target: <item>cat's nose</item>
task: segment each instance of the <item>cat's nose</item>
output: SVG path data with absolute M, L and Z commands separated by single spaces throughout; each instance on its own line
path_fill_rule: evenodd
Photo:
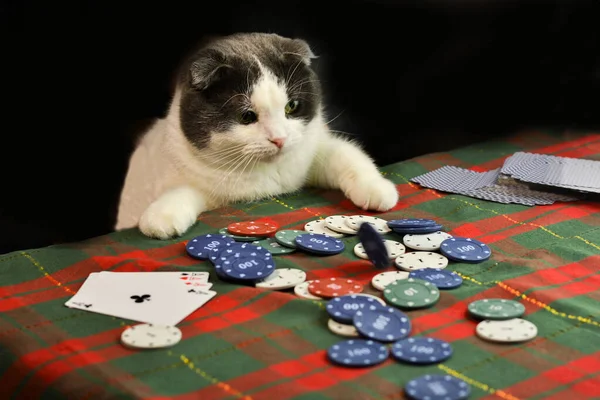
M 280 150 L 284 145 L 286 139 L 280 138 L 277 138 L 273 139 L 269 139 L 269 141 L 276 145 Z

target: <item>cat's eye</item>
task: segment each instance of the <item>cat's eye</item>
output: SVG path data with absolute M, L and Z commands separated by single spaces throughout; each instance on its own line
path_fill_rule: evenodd
M 285 107 L 285 113 L 288 114 L 292 114 L 296 111 L 297 111 L 299 105 L 299 101 L 297 100 L 292 100 L 288 102 Z
M 239 118 L 240 122 L 241 123 L 247 125 L 255 122 L 259 119 L 258 118 L 257 114 L 253 111 L 249 110 L 242 113 Z

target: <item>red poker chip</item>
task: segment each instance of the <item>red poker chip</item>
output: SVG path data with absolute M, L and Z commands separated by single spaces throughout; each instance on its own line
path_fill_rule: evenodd
M 278 231 L 278 226 L 272 223 L 268 222 L 248 221 L 243 222 L 238 222 L 228 225 L 227 229 L 231 234 L 245 236 L 251 236 L 264 237 L 270 235 Z
M 333 277 L 331 278 L 313 280 L 308 287 L 308 292 L 318 297 L 331 298 L 351 294 L 360 293 L 364 290 L 362 285 L 350 279 Z

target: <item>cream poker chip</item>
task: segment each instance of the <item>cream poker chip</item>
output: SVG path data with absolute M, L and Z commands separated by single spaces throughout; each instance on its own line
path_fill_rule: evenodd
M 529 341 L 537 336 L 538 332 L 536 325 L 529 321 L 519 318 L 512 318 L 514 319 L 502 320 L 486 320 L 482 321 L 477 325 L 476 330 L 477 335 L 481 338 L 490 341 L 508 343 Z
M 326 218 L 325 219 L 326 226 L 331 230 L 340 233 L 351 235 L 357 235 L 357 230 L 350 227 L 346 222 L 349 216 L 339 215 L 334 215 Z
M 362 223 L 368 223 L 374 227 L 376 231 L 382 234 L 388 233 L 392 231 L 387 224 L 387 221 L 383 219 L 377 217 L 361 215 L 356 215 L 347 218 L 346 222 L 349 227 L 357 231 Z
M 174 326 L 166 326 L 150 324 L 141 324 L 128 327 L 121 335 L 121 343 L 126 347 L 138 349 L 154 349 L 170 347 L 175 345 L 182 339 L 182 333 L 180 329 Z
M 389 259 L 392 260 L 405 253 L 405 247 L 402 243 L 392 240 L 385 239 L 384 243 L 386 247 Z M 354 252 L 357 257 L 364 259 L 370 259 L 365 251 L 362 243 L 358 243 L 354 248 Z
M 380 303 L 381 305 L 386 306 L 387 304 L 384 299 L 374 295 L 366 293 L 355 293 L 357 294 L 353 294 L 353 296 L 361 296 L 370 297 L 374 299 Z
M 280 268 L 274 270 L 269 276 L 255 283 L 255 287 L 277 290 L 282 290 L 292 288 L 306 280 L 306 273 L 300 269 L 290 268 Z
M 294 293 L 299 297 L 312 300 L 322 300 L 322 298 L 314 295 L 312 294 L 308 291 L 308 287 L 312 281 L 306 281 L 294 286 Z
M 404 236 L 403 241 L 405 246 L 412 249 L 416 250 L 425 251 L 434 251 L 439 249 L 443 241 L 449 238 L 452 238 L 452 235 L 441 231 L 427 234 L 408 234 Z
M 426 268 L 445 269 L 448 265 L 448 259 L 444 256 L 437 253 L 416 251 L 418 252 L 411 252 L 403 254 L 396 258 L 395 263 L 398 268 L 407 271 L 413 271 Z
M 407 279 L 409 276 L 409 272 L 399 271 L 386 271 L 388 272 L 383 272 L 376 275 L 372 278 L 371 283 L 374 288 L 378 290 L 383 291 L 388 285 L 397 280 Z
M 343 324 L 337 322 L 332 319 L 328 319 L 328 328 L 334 333 L 341 336 L 350 337 L 358 337 L 359 333 L 353 325 L 349 325 Z
M 345 236 L 343 233 L 340 233 L 329 228 L 328 227 L 324 219 L 320 219 L 318 220 L 314 220 L 309 222 L 304 226 L 304 230 L 310 233 L 321 234 L 336 238 L 341 238 Z

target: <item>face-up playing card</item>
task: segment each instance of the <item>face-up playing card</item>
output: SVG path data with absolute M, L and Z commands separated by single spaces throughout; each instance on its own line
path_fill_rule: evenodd
M 205 282 L 197 282 L 207 287 L 188 285 L 180 277 L 197 278 L 191 281 L 201 281 L 205 278 L 201 275 L 182 275 L 178 273 L 161 272 L 157 273 L 125 273 L 103 272 L 91 274 L 76 294 L 64 304 L 69 307 L 147 323 L 174 326 L 217 294 L 209 289 L 212 284 Z
M 201 271 L 199 272 L 117 272 L 103 271 L 98 274 L 121 274 L 128 277 L 139 277 L 142 279 L 176 279 L 183 285 L 193 287 L 208 289 L 212 286 L 212 283 L 208 283 L 209 273 Z

